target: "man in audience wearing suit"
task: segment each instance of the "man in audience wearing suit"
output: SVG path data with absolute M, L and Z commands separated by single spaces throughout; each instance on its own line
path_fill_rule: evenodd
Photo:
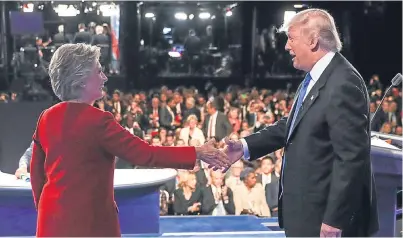
M 225 215 L 235 215 L 235 207 L 233 198 L 233 194 L 230 188 L 229 188 L 223 184 L 223 180 L 224 176 L 220 170 L 216 171 L 210 170 L 210 175 L 211 181 L 207 186 L 202 188 L 201 214 L 204 215 L 222 216 Z
M 269 156 L 266 156 L 262 158 L 260 162 L 260 169 L 261 173 L 259 175 L 258 173 L 257 179 L 262 185 L 264 188 L 266 185 L 266 184 L 270 183 L 275 180 L 274 167 L 274 159 Z
M 173 98 L 169 98 L 167 101 L 167 105 L 166 106 L 161 108 L 159 118 L 159 122 L 161 127 L 164 127 L 168 129 L 174 129 L 177 124 L 176 125 L 175 118 L 175 112 L 174 114 L 175 103 Z
M 224 103 L 223 99 L 219 97 L 215 97 L 213 101 L 209 101 L 207 104 L 207 110 L 208 114 L 205 120 L 203 127 L 203 131 L 205 134 L 207 139 L 208 138 L 216 138 L 220 141 L 221 140 L 232 132 L 232 127 L 228 119 L 228 117 L 222 112 L 218 110 L 223 107 L 223 103 Z
M 281 161 L 279 158 L 275 163 L 273 175 L 271 179 L 271 182 L 266 184 L 265 186 L 266 200 L 270 210 L 273 217 L 277 217 L 278 215 L 278 199 L 279 183 L 279 179 L 281 171 Z
M 210 179 L 211 181 L 210 174 L 210 169 L 209 169 L 207 164 L 201 161 L 200 168 L 196 173 L 197 182 L 198 186 L 203 187 L 205 187 L 208 183 L 209 185 Z
M 123 103 L 121 99 L 121 92 L 118 90 L 114 90 L 112 97 L 112 113 L 115 114 L 117 113 L 123 115 L 125 113 L 125 109 Z
M 80 43 L 91 44 L 92 40 L 92 36 L 90 32 L 86 31 L 86 27 L 84 23 L 80 23 L 78 26 L 78 31 L 75 35 L 73 42 L 76 43 Z
M 154 96 L 151 101 L 151 105 L 148 109 L 148 115 L 149 123 L 152 128 L 158 128 L 159 126 L 159 116 L 161 108 L 159 104 L 159 98 L 156 96 Z

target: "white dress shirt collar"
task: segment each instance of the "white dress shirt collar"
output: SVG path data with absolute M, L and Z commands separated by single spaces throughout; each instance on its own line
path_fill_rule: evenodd
M 330 63 L 334 56 L 335 56 L 335 52 L 329 52 L 319 60 L 313 67 L 309 73 L 310 73 L 313 83 L 314 83 L 319 79 L 321 75 Z

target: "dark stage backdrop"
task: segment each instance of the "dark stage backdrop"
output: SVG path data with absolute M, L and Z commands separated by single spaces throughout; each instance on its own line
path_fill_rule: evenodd
M 51 102 L 22 102 L 20 103 L 14 103 L 0 104 L 0 171 L 8 173 L 14 173 L 18 166 L 19 159 L 31 143 L 33 133 L 36 127 L 37 120 L 41 112 L 52 104 Z

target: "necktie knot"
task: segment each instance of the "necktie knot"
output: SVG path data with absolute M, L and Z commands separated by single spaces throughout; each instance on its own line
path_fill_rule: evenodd
M 311 73 L 307 73 L 304 79 L 303 83 L 303 87 L 307 88 L 306 87 L 310 84 L 309 83 L 312 78 L 310 74 Z

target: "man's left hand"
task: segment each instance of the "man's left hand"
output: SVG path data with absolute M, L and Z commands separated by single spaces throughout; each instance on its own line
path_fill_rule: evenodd
M 324 223 L 323 222 L 321 228 L 320 233 L 320 237 L 341 237 L 342 230 L 341 230 L 337 228 L 332 227 Z

